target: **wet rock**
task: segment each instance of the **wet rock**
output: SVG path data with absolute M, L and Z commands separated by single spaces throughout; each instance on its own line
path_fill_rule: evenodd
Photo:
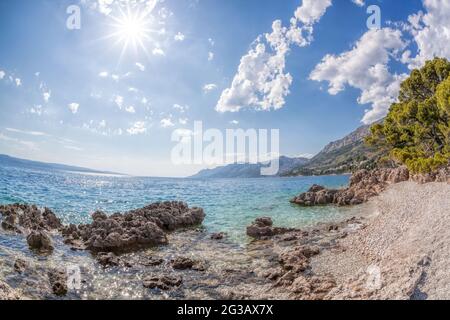
M 156 257 L 151 256 L 149 257 L 141 257 L 143 258 L 139 259 L 139 263 L 144 266 L 156 266 L 160 265 L 164 263 L 164 259 Z
M 53 269 L 55 270 L 51 270 L 48 274 L 50 285 L 54 294 L 58 296 L 62 296 L 66 295 L 68 291 L 68 287 L 67 285 L 68 279 L 66 271 L 63 269 Z
M 253 238 L 257 239 L 279 235 L 293 231 L 296 229 L 289 228 L 273 227 L 273 223 L 271 217 L 260 217 L 255 220 L 251 225 L 247 227 L 246 231 L 247 235 Z
M 212 233 L 210 237 L 213 240 L 222 240 L 226 235 L 226 233 L 222 232 L 218 232 L 220 233 Z
M 124 252 L 133 251 L 157 245 L 166 244 L 167 242 L 166 232 L 180 228 L 194 226 L 202 223 L 205 215 L 201 208 L 189 208 L 184 202 L 161 202 L 152 204 L 143 208 L 123 213 L 116 213 L 110 216 L 100 211 L 96 211 L 92 216 L 93 222 L 89 224 L 76 226 L 72 225 L 63 229 L 63 235 L 70 244 L 74 240 L 81 239 L 85 245 L 87 249 L 96 252 Z
M 40 230 L 34 230 L 30 232 L 30 233 L 27 237 L 27 242 L 30 248 L 33 249 L 43 252 L 49 252 L 53 251 L 53 248 L 52 241 L 49 235 L 46 231 Z
M 22 274 L 28 267 L 28 263 L 24 260 L 20 258 L 19 258 L 15 260 L 14 265 L 14 269 L 17 273 Z
M 120 264 L 120 260 L 118 256 L 111 252 L 101 252 L 96 255 L 96 257 L 97 261 L 104 267 L 108 267 L 117 266 Z
M 29 230 L 45 230 L 49 231 L 59 229 L 63 226 L 59 218 L 48 208 L 39 208 L 35 205 L 19 204 L 11 204 L 9 205 L 0 205 L 0 213 L 3 217 L 2 228 L 10 230 L 18 230 L 22 229 Z
M 143 280 L 143 286 L 146 288 L 152 289 L 157 288 L 163 290 L 168 290 L 172 288 L 180 286 L 182 283 L 182 277 L 175 275 L 148 275 L 150 276 L 146 276 Z

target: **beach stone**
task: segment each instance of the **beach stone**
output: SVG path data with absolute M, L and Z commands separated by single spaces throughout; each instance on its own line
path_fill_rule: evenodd
M 27 242 L 30 248 L 44 252 L 49 252 L 53 251 L 53 246 L 52 241 L 48 233 L 42 230 L 38 231 L 33 229 L 27 237 Z
M 150 276 L 146 276 L 143 280 L 143 286 L 146 288 L 153 289 L 157 288 L 163 290 L 168 290 L 174 287 L 179 287 L 182 283 L 182 278 L 181 276 L 173 275 L 148 275 Z
M 13 289 L 5 282 L 1 280 L 0 281 L 0 301 L 9 300 L 18 300 L 21 298 L 18 292 L 17 292 Z
M 24 260 L 20 258 L 19 258 L 15 260 L 14 265 L 14 269 L 17 273 L 22 274 L 28 267 L 28 263 Z

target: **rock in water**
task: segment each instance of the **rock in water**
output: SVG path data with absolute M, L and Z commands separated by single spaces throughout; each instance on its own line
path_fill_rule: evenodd
M 269 217 L 260 217 L 255 220 L 251 225 L 247 227 L 247 235 L 253 238 L 260 239 L 258 238 L 270 237 L 293 231 L 296 229 L 287 228 L 273 227 L 273 220 Z
M 53 251 L 53 248 L 52 241 L 48 233 L 42 230 L 34 230 L 30 232 L 30 233 L 27 237 L 27 242 L 30 248 L 33 249 L 43 252 L 49 252 Z
M 201 224 L 205 216 L 202 208 L 189 208 L 184 202 L 161 202 L 152 204 L 143 208 L 123 213 L 116 213 L 108 217 L 105 213 L 98 211 L 92 215 L 93 223 L 84 225 L 71 225 L 63 229 L 63 234 L 66 239 L 66 243 L 70 243 L 81 239 L 85 245 L 87 249 L 96 252 L 125 252 L 134 251 L 139 249 L 167 243 L 166 232 L 185 227 L 189 227 Z
M 68 279 L 66 271 L 63 269 L 54 269 L 48 273 L 48 276 L 51 287 L 54 294 L 58 296 L 62 296 L 66 295 L 68 291 L 68 287 L 67 285 Z
M 150 276 L 146 276 L 143 280 L 143 287 L 152 289 L 157 288 L 163 290 L 168 290 L 174 287 L 179 287 L 182 283 L 182 279 L 180 276 L 172 275 L 148 275 Z

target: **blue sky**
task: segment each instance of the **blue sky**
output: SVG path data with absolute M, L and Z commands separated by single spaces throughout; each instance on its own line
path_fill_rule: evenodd
M 136 0 L 131 3 L 131 13 L 149 12 L 144 20 L 147 38 L 143 39 L 143 46 L 129 46 L 121 55 L 124 45 L 115 32 L 124 35 L 124 31 L 112 17 L 120 17 L 119 7 L 126 8 L 121 0 L 38 0 L 7 0 L 0 3 L 0 152 L 25 158 L 84 166 L 139 175 L 164 176 L 184 176 L 194 173 L 205 166 L 175 166 L 169 161 L 172 147 L 171 134 L 176 128 L 192 129 L 193 121 L 203 121 L 204 128 L 280 128 L 280 152 L 289 156 L 310 155 L 317 153 L 328 142 L 340 138 L 362 124 L 377 120 L 385 114 L 389 105 L 396 97 L 396 88 L 410 70 L 436 55 L 450 57 L 448 45 L 450 0 L 411 0 L 406 2 L 394 0 L 315 0 L 278 1 L 272 0 L 222 0 L 160 1 Z M 66 8 L 73 3 L 81 7 L 81 30 L 66 29 Z M 381 30 L 369 30 L 366 25 L 368 6 L 376 4 L 381 8 Z M 302 39 L 292 39 L 288 30 L 300 30 Z M 265 47 L 264 55 L 255 54 L 259 44 Z M 278 19 L 284 29 L 279 32 L 273 26 Z M 249 88 L 244 85 L 249 78 L 252 84 Z M 265 34 L 273 35 L 268 41 Z

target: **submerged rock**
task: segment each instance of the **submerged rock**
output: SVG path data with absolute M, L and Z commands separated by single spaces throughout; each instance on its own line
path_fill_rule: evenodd
M 182 278 L 181 276 L 173 275 L 169 275 L 163 274 L 161 275 L 152 275 L 146 276 L 143 280 L 143 286 L 146 288 L 153 289 L 157 288 L 163 290 L 168 290 L 174 287 L 179 287 L 182 283 Z
M 24 260 L 20 258 L 18 258 L 14 263 L 14 269 L 17 273 L 22 274 L 28 267 L 28 263 Z
M 66 295 L 68 291 L 68 287 L 67 285 L 68 279 L 66 271 L 63 269 L 54 269 L 49 272 L 48 275 L 49 280 L 53 293 L 58 296 L 62 296 Z
M 222 240 L 226 235 L 226 233 L 222 232 L 218 232 L 220 233 L 212 233 L 210 237 L 213 240 Z
M 296 229 L 289 228 L 273 227 L 273 220 L 269 217 L 260 217 L 255 220 L 251 225 L 247 227 L 246 231 L 247 235 L 253 238 L 257 239 L 261 238 L 270 237 L 293 231 Z

